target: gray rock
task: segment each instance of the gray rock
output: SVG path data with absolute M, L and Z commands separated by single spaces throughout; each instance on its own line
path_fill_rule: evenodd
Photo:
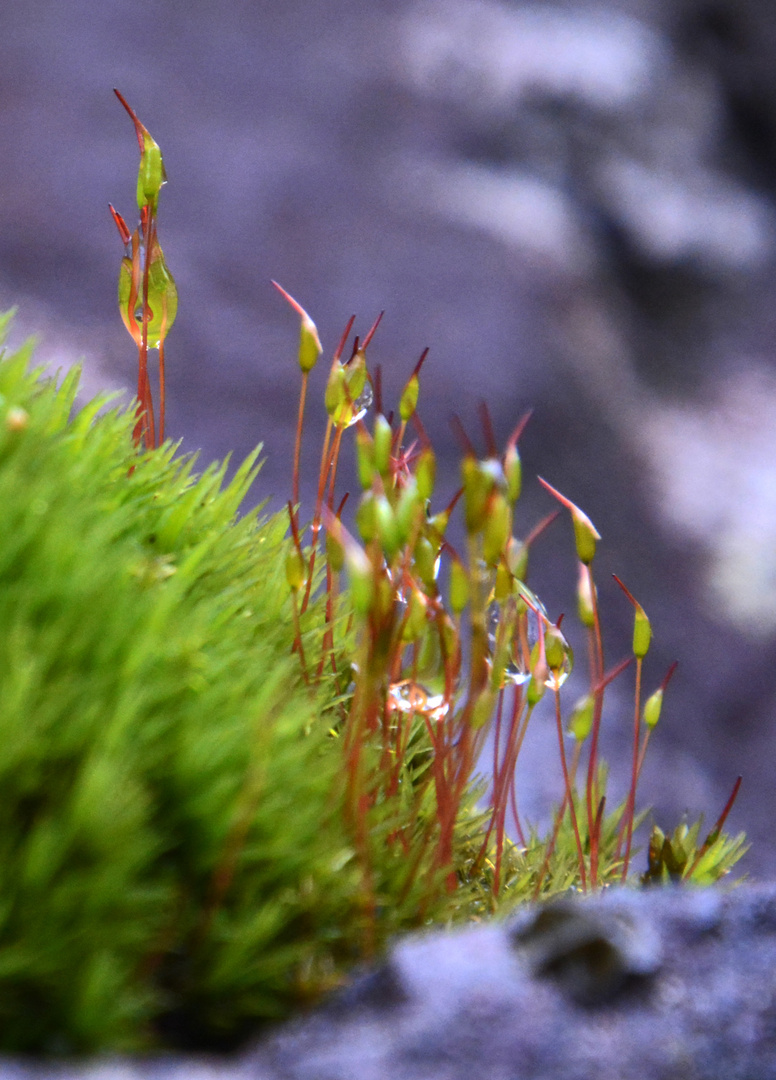
M 592 898 L 570 898 L 540 909 L 528 909 L 507 923 L 477 926 L 458 932 L 434 932 L 400 941 L 382 965 L 355 979 L 349 987 L 311 1015 L 286 1026 L 238 1060 L 223 1063 L 172 1059 L 144 1062 L 116 1061 L 77 1068 L 4 1065 L 1 1074 L 14 1080 L 333 1080 L 631 1080 L 766 1080 L 776 1077 L 776 885 L 742 886 L 734 891 L 671 889 L 637 891 L 614 889 Z
M 745 888 L 727 895 L 711 891 L 610 892 L 594 899 L 569 900 L 539 911 L 526 912 L 511 924 L 479 927 L 452 935 L 436 934 L 399 943 L 387 963 L 392 991 L 382 1003 L 373 996 L 373 975 L 349 989 L 350 1009 L 343 1015 L 329 1009 L 280 1034 L 253 1056 L 259 1074 L 292 1080 L 490 1080 L 556 1078 L 727 1078 L 736 1077 L 763 1080 L 776 1074 L 776 887 Z M 359 1002 L 359 985 L 366 997 Z

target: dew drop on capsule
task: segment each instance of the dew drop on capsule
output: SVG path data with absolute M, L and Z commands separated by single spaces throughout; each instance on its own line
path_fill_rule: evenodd
M 362 392 L 352 405 L 352 415 L 350 419 L 344 426 L 347 428 L 352 426 L 362 419 L 373 402 L 373 394 L 371 386 L 367 381 Z

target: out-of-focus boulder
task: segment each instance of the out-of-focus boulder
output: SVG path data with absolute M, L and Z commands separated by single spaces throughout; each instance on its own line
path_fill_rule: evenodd
M 545 1080 L 611 1077 L 620 1080 L 732 1080 L 772 1080 L 776 1075 L 776 889 L 744 886 L 735 891 L 654 889 L 641 892 L 614 890 L 594 898 L 562 900 L 538 910 L 527 909 L 510 922 L 449 933 L 438 932 L 400 942 L 382 965 L 369 971 L 308 1018 L 287 1025 L 246 1055 L 231 1062 L 178 1059 L 86 1063 L 82 1066 L 2 1064 L 3 1076 L 16 1080 L 319 1080 Z

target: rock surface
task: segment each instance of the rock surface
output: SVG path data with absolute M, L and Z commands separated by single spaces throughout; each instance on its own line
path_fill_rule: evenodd
M 484 925 L 453 933 L 432 933 L 398 942 L 385 963 L 355 979 L 349 987 L 309 1017 L 285 1027 L 242 1057 L 227 1063 L 200 1060 L 114 1061 L 84 1066 L 31 1067 L 6 1062 L 2 1067 L 3 1080 L 318 1080 L 572 1080 L 765 1080 L 776 1078 L 776 885 L 744 886 L 731 892 L 700 890 L 610 891 L 593 899 L 568 899 L 543 909 L 523 912 L 504 925 Z

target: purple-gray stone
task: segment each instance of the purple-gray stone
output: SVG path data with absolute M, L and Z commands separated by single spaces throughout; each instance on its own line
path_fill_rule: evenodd
M 354 978 L 349 986 L 314 1012 L 284 1026 L 237 1059 L 222 1062 L 202 1059 L 113 1060 L 78 1067 L 3 1064 L 0 1075 L 11 1080 L 272 1080 L 559 1080 L 776 1080 L 776 885 L 744 885 L 734 890 L 674 888 L 643 890 L 612 889 L 593 897 L 569 897 L 542 908 L 528 908 L 506 921 L 447 932 L 433 931 L 398 941 L 383 963 Z

